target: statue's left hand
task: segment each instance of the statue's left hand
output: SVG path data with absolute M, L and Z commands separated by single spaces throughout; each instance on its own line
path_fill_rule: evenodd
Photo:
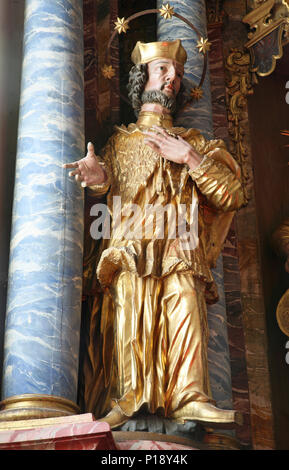
M 155 151 L 160 154 L 165 158 L 176 163 L 182 164 L 186 164 L 192 169 L 196 168 L 199 164 L 203 157 L 187 142 L 183 138 L 179 136 L 173 136 L 163 128 L 157 126 L 153 126 L 156 132 L 148 131 L 143 131 L 145 136 L 144 143 L 151 147 Z

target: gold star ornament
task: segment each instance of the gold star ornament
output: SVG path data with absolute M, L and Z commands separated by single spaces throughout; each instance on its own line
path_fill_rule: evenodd
M 129 26 L 126 19 L 124 18 L 117 18 L 117 21 L 113 23 L 115 23 L 115 28 L 114 28 L 120 35 L 122 32 L 126 33 L 126 32 L 129 28 Z
M 203 90 L 199 87 L 195 87 L 191 89 L 190 94 L 191 98 L 195 100 L 198 100 L 202 98 L 203 94 Z
M 211 43 L 207 40 L 209 39 L 205 38 L 201 37 L 201 38 L 197 43 L 197 48 L 198 48 L 200 53 L 206 54 L 209 50 L 211 46 Z
M 115 71 L 111 65 L 104 65 L 102 68 L 102 73 L 105 78 L 110 79 L 115 76 Z
M 159 11 L 161 15 L 164 19 L 171 19 L 174 14 L 174 8 L 169 5 L 171 4 L 167 3 L 166 6 L 164 3 L 159 10 Z

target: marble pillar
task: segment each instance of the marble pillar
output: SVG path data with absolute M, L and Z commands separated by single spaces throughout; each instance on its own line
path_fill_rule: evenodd
M 157 34 L 158 40 L 174 40 L 177 38 L 181 39 L 183 45 L 187 52 L 187 61 L 185 65 L 184 85 L 189 92 L 191 88 L 199 85 L 203 70 L 204 64 L 204 56 L 199 51 L 197 47 L 198 36 L 194 30 L 188 25 L 177 17 L 173 17 L 167 20 L 159 17 Z M 194 127 L 199 130 L 208 138 L 213 138 L 211 94 L 209 72 L 208 69 L 202 88 L 204 94 L 202 99 L 187 106 L 176 118 L 175 124 L 188 128 Z M 206 9 L 204 0 L 192 1 L 188 0 L 169 1 L 175 12 L 187 19 L 194 25 L 203 37 L 207 38 L 206 23 Z M 160 8 L 163 2 L 158 0 L 156 8 Z
M 228 340 L 227 330 L 226 309 L 223 278 L 223 263 L 221 255 L 213 274 L 218 287 L 219 297 L 219 302 L 208 307 L 208 320 L 210 332 L 209 347 L 208 351 L 210 380 L 213 397 L 220 408 L 232 409 L 231 375 Z M 188 90 L 199 85 L 202 74 L 204 63 L 203 54 L 200 54 L 197 45 L 198 36 L 192 28 L 175 16 L 167 20 L 160 18 L 158 22 L 158 40 L 173 40 L 179 38 L 187 52 L 188 58 L 185 68 L 184 84 Z M 202 87 L 204 96 L 199 101 L 189 105 L 179 113 L 175 123 L 186 128 L 197 128 L 207 138 L 213 138 L 213 128 L 211 94 L 209 71 L 207 67 L 206 76 Z M 192 22 L 202 36 L 207 39 L 206 16 L 206 8 L 204 0 L 191 1 L 187 0 L 169 1 L 175 12 Z M 163 2 L 158 0 L 156 7 L 160 8 Z
M 0 384 L 2 375 L 4 330 L 6 307 L 10 236 L 15 166 L 19 104 L 20 94 L 20 84 L 22 57 L 23 23 L 24 15 L 24 8 L 25 0 L 2 0 L 0 3 L 0 222 L 1 226 L 0 237 Z
M 5 336 L 2 397 L 0 419 L 23 419 L 63 415 L 76 413 L 81 309 L 83 241 L 83 194 L 81 189 L 62 167 L 63 163 L 74 161 L 84 154 L 83 31 L 82 0 L 26 0 L 21 93 L 10 255 Z

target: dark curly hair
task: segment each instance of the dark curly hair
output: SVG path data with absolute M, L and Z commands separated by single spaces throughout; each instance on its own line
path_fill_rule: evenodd
M 139 64 L 132 67 L 129 73 L 129 81 L 127 86 L 128 92 L 128 96 L 135 113 L 137 117 L 144 101 L 143 99 L 144 89 L 148 79 L 148 68 L 147 64 Z M 168 98 L 165 94 L 161 93 L 161 104 L 169 108 L 174 115 L 184 104 L 184 96 L 185 88 L 182 82 L 181 87 L 176 99 Z M 149 92 L 145 92 L 145 96 L 146 94 L 150 96 L 150 102 L 159 102 L 160 94 L 154 91 Z

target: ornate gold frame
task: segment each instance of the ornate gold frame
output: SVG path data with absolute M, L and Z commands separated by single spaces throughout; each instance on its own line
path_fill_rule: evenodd
M 269 76 L 275 69 L 277 59 L 281 58 L 283 54 L 283 47 L 288 41 L 287 34 L 285 35 L 285 39 L 282 41 L 282 36 L 284 31 L 287 33 L 289 32 L 289 4 L 288 0 L 266 0 L 255 3 L 256 7 L 243 18 L 243 22 L 249 25 L 250 31 L 248 34 L 249 41 L 244 45 L 250 52 L 252 64 L 254 59 L 254 53 L 253 46 L 259 42 L 275 30 L 278 29 L 278 52 L 276 55 L 272 55 L 272 64 L 270 69 L 264 73 L 259 71 L 258 67 L 252 68 L 251 66 L 251 71 L 256 73 L 261 76 Z

